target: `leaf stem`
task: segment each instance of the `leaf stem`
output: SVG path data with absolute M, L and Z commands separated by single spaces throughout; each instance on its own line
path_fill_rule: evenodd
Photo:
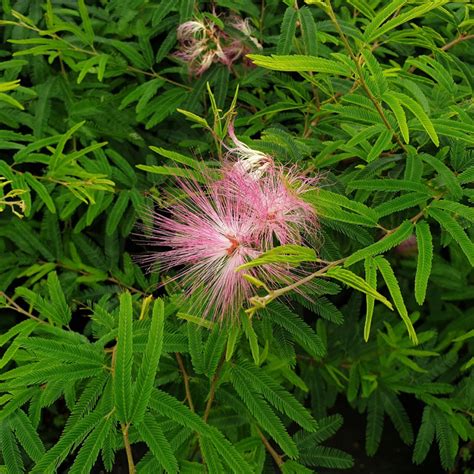
M 274 448 L 273 448 L 268 440 L 258 427 L 255 428 L 265 447 L 281 471 L 282 471 L 281 467 L 284 463 L 282 456 L 278 454 Z
M 182 374 L 184 386 L 185 386 L 186 399 L 188 403 L 189 407 L 192 412 L 195 412 L 194 404 L 192 398 L 189 382 L 189 377 L 184 366 L 184 364 L 181 355 L 177 352 L 176 351 L 175 355 L 178 365 Z
M 127 458 L 129 474 L 135 474 L 136 472 L 135 464 L 134 463 L 132 451 L 129 439 L 128 433 L 129 425 L 123 425 L 122 423 L 122 432 L 125 449 Z
M 203 420 L 207 422 L 211 409 L 215 396 L 216 389 L 222 367 L 226 357 L 222 355 L 215 373 L 212 379 L 207 403 L 205 409 Z
M 400 147 L 406 152 L 407 150 L 405 145 L 392 127 L 385 115 L 383 108 L 377 99 L 373 95 L 368 86 L 364 78 L 362 68 L 360 62 L 360 58 L 357 57 L 353 51 L 346 36 L 340 26 L 331 4 L 331 0 L 327 0 L 326 4 L 327 8 L 324 9 L 327 13 L 334 25 L 338 33 L 342 40 L 347 51 L 353 60 L 356 68 L 358 77 L 360 84 L 375 107 L 383 122 L 386 127 L 393 135 Z

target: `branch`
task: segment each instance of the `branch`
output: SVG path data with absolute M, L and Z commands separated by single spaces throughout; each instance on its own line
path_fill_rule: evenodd
M 226 356 L 222 355 L 215 373 L 212 379 L 211 384 L 210 390 L 203 418 L 204 421 L 207 422 L 213 402 L 215 397 L 215 393 L 217 384 L 223 364 Z
M 330 0 L 327 0 L 326 4 L 327 8 L 324 8 L 334 25 L 345 46 L 346 49 L 353 60 L 356 67 L 360 84 L 362 86 L 368 97 L 374 105 L 383 122 L 386 127 L 393 135 L 400 147 L 406 152 L 407 150 L 405 145 L 392 127 L 385 115 L 383 108 L 376 98 L 373 95 L 365 81 L 359 59 L 354 53 L 346 37 L 339 24 L 331 4 Z
M 178 365 L 182 374 L 184 385 L 185 387 L 186 399 L 190 408 L 192 412 L 195 412 L 195 410 L 193 402 L 189 384 L 189 377 L 184 366 L 184 364 L 182 358 L 180 354 L 176 352 L 175 354 Z
M 279 468 L 282 471 L 281 467 L 284 463 L 282 456 L 278 454 L 258 427 L 256 427 L 257 434 L 258 434 L 262 441 L 265 447 Z

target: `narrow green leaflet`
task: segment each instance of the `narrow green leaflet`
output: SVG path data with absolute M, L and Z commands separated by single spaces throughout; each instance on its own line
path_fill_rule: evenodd
M 429 211 L 429 215 L 435 219 L 441 226 L 445 230 L 449 233 L 455 242 L 459 245 L 466 256 L 471 266 L 474 266 L 474 244 L 459 223 L 448 213 L 440 209 L 430 208 Z
M 130 417 L 130 421 L 138 424 L 142 421 L 151 395 L 154 384 L 163 345 L 164 319 L 164 304 L 162 299 L 158 298 L 154 303 L 153 307 L 151 323 L 148 339 L 145 351 L 143 355 L 142 361 L 134 388 L 133 405 Z
M 457 180 L 453 172 L 440 160 L 426 153 L 421 153 L 419 156 L 435 170 L 443 180 L 446 187 L 450 192 L 453 198 L 457 199 L 461 199 L 463 194 L 463 190 L 461 186 Z
M 275 263 L 283 263 L 295 265 L 305 262 L 313 262 L 317 261 L 316 253 L 312 248 L 291 244 L 276 247 L 264 253 L 260 256 L 238 267 L 236 271 L 246 270 L 257 266 Z
M 296 25 L 297 11 L 292 7 L 288 7 L 285 12 L 281 25 L 281 30 L 280 35 L 278 39 L 277 47 L 276 51 L 278 55 L 286 55 L 290 53 L 292 49 L 292 42 L 294 38 L 296 30 Z
M 426 221 L 421 221 L 416 224 L 416 235 L 418 250 L 417 266 L 415 280 L 415 298 L 419 305 L 423 304 L 425 299 L 428 281 L 431 271 L 433 255 L 433 246 L 432 237 L 429 225 Z
M 114 393 L 117 416 L 122 423 L 129 422 L 129 417 L 132 398 L 132 383 L 131 378 L 133 349 L 132 342 L 132 319 L 133 315 L 132 300 L 130 293 L 126 292 L 120 295 L 120 305 L 118 334 L 115 358 L 114 385 Z
M 255 364 L 258 365 L 260 360 L 260 349 L 258 343 L 258 338 L 256 333 L 248 316 L 244 313 L 241 317 L 241 321 L 244 333 L 249 343 L 250 348 L 253 359 Z
M 393 307 L 389 300 L 379 293 L 372 287 L 363 279 L 352 272 L 348 270 L 344 269 L 340 267 L 335 267 L 330 269 L 326 272 L 326 276 L 341 282 L 355 289 L 364 293 L 373 296 L 377 300 L 381 302 L 386 305 L 389 309 L 393 309 Z
M 147 415 L 137 427 L 138 432 L 143 440 L 147 445 L 154 456 L 168 473 L 178 473 L 178 464 L 175 455 L 173 454 L 173 450 L 165 436 L 161 427 L 154 419 L 151 415 Z
M 351 69 L 341 62 L 326 59 L 312 56 L 296 55 L 280 55 L 264 56 L 255 54 L 251 54 L 246 56 L 252 60 L 255 65 L 273 70 L 291 72 L 315 72 L 329 74 L 334 74 L 349 77 L 351 74 Z
M 409 337 L 414 344 L 418 344 L 418 339 L 412 323 L 409 317 L 399 285 L 392 268 L 389 262 L 384 257 L 379 256 L 374 259 L 378 269 L 380 272 L 386 284 L 396 308 L 400 315 L 408 331 Z
M 392 92 L 391 95 L 394 98 L 398 99 L 401 104 L 402 104 L 412 112 L 419 121 L 430 137 L 433 143 L 437 146 L 439 146 L 439 139 L 435 129 L 432 122 L 428 116 L 419 103 L 418 103 L 410 97 L 405 94 L 400 93 L 396 92 Z
M 375 243 L 367 247 L 356 252 L 346 259 L 344 266 L 348 267 L 368 257 L 374 256 L 383 253 L 399 244 L 409 238 L 413 230 L 413 223 L 409 221 L 404 221 L 395 231 L 387 235 L 382 239 Z
M 388 105 L 394 114 L 398 124 L 401 133 L 405 143 L 409 144 L 409 129 L 407 124 L 406 115 L 404 110 L 399 99 L 389 91 L 382 96 L 383 101 Z
M 364 340 L 367 342 L 369 338 L 374 308 L 375 299 L 373 295 L 366 294 L 366 314 L 364 326 Z M 374 262 L 372 258 L 369 257 L 364 260 L 365 276 L 366 281 L 372 288 L 376 289 L 377 285 L 377 276 L 376 267 Z
M 431 10 L 440 7 L 449 1 L 447 0 L 430 0 L 416 7 L 411 8 L 398 15 L 394 15 L 391 19 L 387 21 L 378 27 L 365 32 L 365 39 L 370 43 L 379 37 L 387 33 L 400 25 L 409 23 L 413 19 L 424 15 Z M 387 12 L 390 12 L 388 16 L 389 16 L 394 12 L 402 5 L 407 2 L 395 0 L 387 6 L 382 17 L 382 23 L 387 17 Z M 377 24 L 381 18 L 377 18 Z
M 257 422 L 279 445 L 286 455 L 293 459 L 298 456 L 298 450 L 294 442 L 288 434 L 281 421 L 273 411 L 265 400 L 257 393 L 250 389 L 247 381 L 239 371 L 231 369 L 231 381 L 236 391 L 253 417 Z
M 84 443 L 75 459 L 74 463 L 69 471 L 72 474 L 85 474 L 90 472 L 94 466 L 100 451 L 104 444 L 107 437 L 110 436 L 110 431 L 113 426 L 113 416 L 104 416 L 87 438 Z

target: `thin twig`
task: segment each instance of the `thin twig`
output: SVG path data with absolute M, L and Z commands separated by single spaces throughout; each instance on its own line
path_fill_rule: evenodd
M 204 421 L 207 422 L 210 412 L 215 396 L 216 387 L 219 379 L 221 369 L 225 360 L 225 356 L 222 355 L 215 373 L 212 379 L 208 399 L 205 410 L 203 418 Z
M 400 147 L 406 152 L 407 150 L 405 145 L 392 127 L 385 115 L 384 111 L 381 105 L 371 92 L 365 80 L 359 59 L 354 53 L 346 36 L 340 26 L 331 4 L 330 0 L 327 0 L 326 4 L 328 8 L 325 10 L 330 18 L 343 42 L 347 51 L 354 62 L 357 72 L 360 84 L 375 107 L 383 122 L 386 127 L 393 135 Z
M 265 447 L 281 471 L 281 467 L 284 463 L 282 456 L 278 454 L 274 448 L 271 445 L 259 428 L 256 428 L 257 433 L 261 439 Z
M 195 412 L 194 404 L 192 398 L 189 382 L 189 377 L 184 366 L 184 364 L 181 355 L 177 352 L 176 351 L 175 355 L 182 375 L 185 388 L 186 397 L 189 407 L 192 412 Z
M 19 313 L 24 315 L 34 320 L 39 323 L 44 324 L 48 324 L 46 321 L 42 320 L 26 310 L 25 310 L 21 307 L 11 298 L 5 293 L 2 291 L 0 291 L 0 297 L 4 297 L 9 305 L 8 308 L 12 309 L 18 312 Z
M 135 474 L 136 472 L 135 464 L 134 463 L 132 451 L 128 435 L 129 424 L 126 425 L 122 425 L 122 431 L 124 444 L 127 457 L 128 466 L 129 474 Z

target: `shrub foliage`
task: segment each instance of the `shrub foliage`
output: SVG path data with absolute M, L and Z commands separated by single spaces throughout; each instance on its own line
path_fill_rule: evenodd
M 354 465 L 351 455 L 326 443 L 344 423 L 332 408 L 341 397 L 366 417 L 366 452 L 377 453 L 386 421 L 390 420 L 403 442 L 413 447 L 413 463 L 422 463 L 435 443 L 443 469 L 453 469 L 463 446 L 474 437 L 472 419 L 474 402 L 472 298 L 474 165 L 472 102 L 472 24 L 468 2 L 348 0 L 238 0 L 122 1 L 2 0 L 0 76 L 0 328 L 0 444 L 3 473 L 91 472 L 96 466 L 111 472 L 126 459 L 129 472 L 223 472 L 250 473 L 278 469 L 285 473 L 305 473 L 320 468 L 347 469 Z M 177 176 L 198 175 L 203 166 L 213 167 L 225 151 L 227 129 L 234 114 L 237 133 L 248 145 L 321 177 L 317 188 L 305 195 L 321 220 L 316 253 L 297 246 L 275 249 L 249 265 L 262 265 L 282 258 L 297 264 L 318 263 L 309 300 L 287 287 L 272 291 L 257 287 L 237 326 L 223 326 L 194 314 L 178 284 L 158 269 L 149 274 L 133 260 L 143 249 L 133 236 L 139 222 L 149 222 L 148 208 L 161 207 Z M 248 19 L 262 47 L 229 67 L 217 62 L 197 78 L 189 73 L 187 65 L 172 54 L 177 48 L 176 27 L 195 16 L 217 22 L 230 11 Z M 415 397 L 423 408 L 421 420 L 412 420 L 402 403 Z

